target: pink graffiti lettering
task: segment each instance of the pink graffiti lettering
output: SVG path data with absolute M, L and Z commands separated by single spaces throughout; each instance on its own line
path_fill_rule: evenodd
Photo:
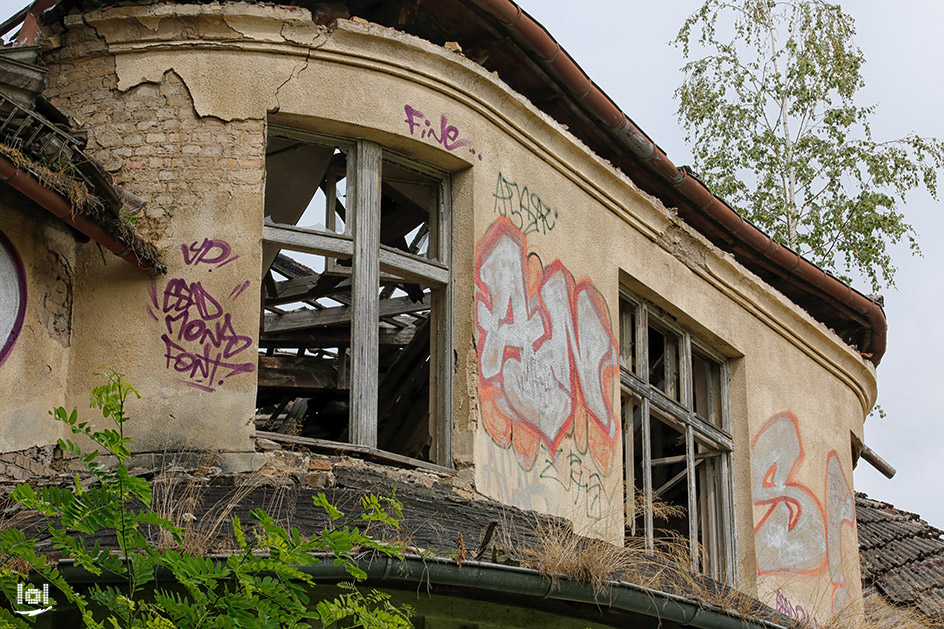
M 189 281 L 182 278 L 176 278 L 169 280 L 159 299 L 155 284 L 150 287 L 150 304 L 147 309 L 153 319 L 163 322 L 164 332 L 161 337 L 165 347 L 165 367 L 185 376 L 183 383 L 211 393 L 229 378 L 242 373 L 252 373 L 255 369 L 255 361 L 241 362 L 233 359 L 252 347 L 252 337 L 237 333 L 233 325 L 231 313 L 227 312 L 220 300 L 213 296 L 200 281 Z M 217 240 L 204 240 L 203 244 L 182 245 L 181 249 L 185 263 L 192 266 L 202 263 L 221 266 L 239 258 L 232 255 L 229 243 Z M 237 298 L 251 283 L 247 280 L 237 285 L 230 293 L 231 300 Z
M 759 431 L 752 444 L 752 468 L 754 505 L 768 507 L 766 512 L 755 527 L 756 558 L 759 574 L 815 572 L 821 570 L 826 557 L 825 523 L 822 509 L 817 498 L 808 488 L 793 479 L 803 463 L 804 454 L 796 418 L 791 412 L 783 412 L 772 417 Z
M 821 627 L 820 623 L 812 616 L 801 605 L 794 605 L 788 598 L 778 591 L 776 594 L 776 606 L 777 610 L 790 618 L 801 622 L 806 627 L 810 627 L 814 629 Z
M 508 219 L 498 218 L 477 245 L 476 264 L 479 388 L 484 426 L 494 441 L 502 447 L 513 446 L 523 467 L 530 469 L 535 463 L 541 442 L 553 456 L 564 439 L 572 435 L 580 452 L 590 451 L 593 461 L 605 475 L 611 468 L 618 428 L 611 401 L 618 380 L 617 345 L 610 326 L 606 303 L 590 281 L 576 282 L 559 260 L 544 268 L 536 254 L 526 255 L 525 236 Z
M 437 129 L 433 122 L 420 111 L 409 105 L 404 105 L 404 110 L 406 117 L 404 121 L 409 127 L 410 135 L 414 136 L 416 131 L 419 130 L 421 139 L 431 139 L 451 152 L 467 146 L 470 153 L 481 161 L 483 157 L 482 153 L 475 150 L 468 139 L 459 139 L 460 132 L 455 125 L 450 125 L 446 115 L 441 115 L 437 135 Z
M 189 266 L 196 266 L 200 264 L 206 264 L 219 268 L 239 258 L 238 255 L 231 255 L 231 246 L 225 241 L 204 239 L 202 243 L 195 241 L 189 245 L 182 244 L 181 249 L 184 259 L 185 264 Z
M 241 284 L 237 285 L 230 294 L 230 298 L 234 300 L 244 291 L 251 285 L 251 281 L 247 280 Z
M 166 333 L 160 337 L 165 344 L 166 368 L 172 368 L 179 373 L 185 374 L 189 380 L 180 380 L 185 384 L 209 392 L 215 392 L 213 384 L 220 385 L 224 384 L 226 378 L 242 373 L 252 373 L 256 366 L 252 363 L 228 363 L 221 360 L 222 354 L 218 352 L 211 356 L 211 347 L 205 344 L 202 348 L 202 353 L 196 353 L 188 350 L 172 341 Z M 218 374 L 220 368 L 226 371 Z M 205 382 L 211 384 L 201 384 Z

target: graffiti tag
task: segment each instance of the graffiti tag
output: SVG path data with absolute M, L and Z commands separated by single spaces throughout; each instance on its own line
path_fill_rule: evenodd
M 554 457 L 563 439 L 572 435 L 580 452 L 590 451 L 594 463 L 606 475 L 612 466 L 618 427 L 610 400 L 618 382 L 617 348 L 604 299 L 589 280 L 577 282 L 558 259 L 545 269 L 536 254 L 526 255 L 526 236 L 506 218 L 498 217 L 477 245 L 475 266 L 477 293 L 476 321 L 478 329 L 479 389 L 484 427 L 495 443 L 502 447 L 513 446 L 521 465 L 529 470 L 535 464 L 541 442 Z
M 603 517 L 605 508 L 610 503 L 600 474 L 584 464 L 582 457 L 576 453 L 569 453 L 564 462 L 563 469 L 559 470 L 553 459 L 545 458 L 542 471 L 538 477 L 559 483 L 562 488 L 570 494 L 574 506 L 583 508 L 588 518 L 597 520 Z
M 832 603 L 833 613 L 839 613 L 848 607 L 851 603 L 843 570 L 843 556 L 841 540 L 842 525 L 855 527 L 855 506 L 854 497 L 841 466 L 838 455 L 834 450 L 827 454 L 826 489 L 827 546 L 829 550 L 829 572 L 833 590 L 832 595 Z
M 795 416 L 791 412 L 776 414 L 759 431 L 752 445 L 753 488 L 754 504 L 768 509 L 755 527 L 756 556 L 759 573 L 799 573 L 819 570 L 826 558 L 825 522 L 821 506 L 815 494 L 794 478 L 803 463 L 804 453 Z
M 180 245 L 185 264 L 189 266 L 196 266 L 200 264 L 206 264 L 218 268 L 223 266 L 239 258 L 239 255 L 231 255 L 231 246 L 225 241 L 204 239 L 202 243 L 194 242 L 189 245 L 185 244 Z
M 454 151 L 461 148 L 468 147 L 468 151 L 481 161 L 483 157 L 482 153 L 473 148 L 469 139 L 459 139 L 460 132 L 457 127 L 448 123 L 448 119 L 445 114 L 441 114 L 438 126 L 422 112 L 409 105 L 403 105 L 406 117 L 404 121 L 409 127 L 410 135 L 414 137 L 416 130 L 420 132 L 420 139 L 430 139 L 450 151 Z
M 755 527 L 756 558 L 759 575 L 774 573 L 817 576 L 827 571 L 830 579 L 832 610 L 834 614 L 843 611 L 851 602 L 843 569 L 842 526 L 855 526 L 855 509 L 854 498 L 837 453 L 833 450 L 826 455 L 825 510 L 813 490 L 796 479 L 805 458 L 797 418 L 792 412 L 786 411 L 775 415 L 759 430 L 752 443 L 752 468 L 754 505 L 765 507 L 766 511 Z
M 776 594 L 776 607 L 778 611 L 793 619 L 798 621 L 806 627 L 810 627 L 816 629 L 821 627 L 820 623 L 812 616 L 801 605 L 794 605 L 788 598 L 778 591 Z
M 9 240 L 0 231 L 0 365 L 2 365 L 11 352 L 22 329 L 25 317 L 27 294 L 26 278 L 21 260 L 18 253 Z
M 499 173 L 494 194 L 494 209 L 497 214 L 507 218 L 526 235 L 533 233 L 545 234 L 551 231 L 556 225 L 558 214 L 557 210 L 553 210 L 542 200 L 538 194 L 531 192 L 527 186 L 519 188 L 517 184 L 504 177 L 502 173 Z
M 252 347 L 252 337 L 237 333 L 232 322 L 232 316 L 221 302 L 199 281 L 189 281 L 180 277 L 169 280 L 160 299 L 153 283 L 151 289 L 151 306 L 147 309 L 152 318 L 163 323 L 164 330 L 161 336 L 165 349 L 165 367 L 183 376 L 181 383 L 212 393 L 229 378 L 242 373 L 255 372 L 255 361 L 239 362 L 238 356 Z M 181 245 L 185 265 L 209 264 L 217 268 L 239 257 L 231 255 L 231 247 L 224 241 L 205 239 L 202 244 Z M 250 285 L 250 281 L 244 281 L 231 290 L 230 299 L 235 299 Z

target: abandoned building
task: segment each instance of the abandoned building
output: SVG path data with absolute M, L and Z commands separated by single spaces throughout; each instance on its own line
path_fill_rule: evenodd
M 175 451 L 209 455 L 223 472 L 255 472 L 271 464 L 279 443 L 311 451 L 312 487 L 369 474 L 420 480 L 489 515 L 505 506 L 566 519 L 579 534 L 621 544 L 632 537 L 653 550 L 665 536 L 687 540 L 692 569 L 782 609 L 800 609 L 821 621 L 860 604 L 862 592 L 851 472 L 863 450 L 863 423 L 876 398 L 876 371 L 886 345 L 882 307 L 765 236 L 707 189 L 690 170 L 679 168 L 584 73 L 548 33 L 510 0 L 297 0 L 290 3 L 40 0 L 1 27 L 18 35 L 0 60 L 0 375 L 0 473 L 12 482 L 55 471 L 51 451 L 63 429 L 46 418 L 52 406 L 83 407 L 101 365 L 117 368 L 142 392 L 127 429 L 142 460 Z M 696 606 L 661 626 L 725 626 Z M 483 578 L 475 588 L 516 593 L 515 606 L 542 594 Z

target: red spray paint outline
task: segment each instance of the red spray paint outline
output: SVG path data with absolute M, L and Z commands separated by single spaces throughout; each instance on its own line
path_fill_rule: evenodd
M 605 302 L 590 280 L 585 279 L 578 282 L 558 258 L 543 269 L 538 282 L 529 282 L 529 258 L 534 257 L 540 262 L 540 258 L 535 252 L 527 253 L 527 238 L 507 217 L 497 217 L 476 246 L 475 273 L 476 303 L 481 302 L 491 312 L 494 307 L 491 292 L 480 277 L 481 266 L 504 236 L 508 236 L 517 244 L 521 258 L 521 283 L 525 287 L 526 311 L 529 316 L 538 315 L 546 332 L 531 345 L 535 351 L 551 338 L 550 318 L 540 290 L 557 271 L 562 272 L 567 289 L 571 318 L 577 313 L 577 298 L 586 291 L 596 315 L 604 322 L 610 349 L 601 358 L 597 375 L 603 385 L 604 404 L 613 426 L 617 425 L 612 406 L 613 380 L 618 372 L 618 363 L 605 367 L 617 346 Z M 516 428 L 523 428 L 544 443 L 553 457 L 565 438 L 574 433 L 576 415 L 581 411 L 592 419 L 606 442 L 594 448 L 590 442 L 599 440 L 590 436 L 589 425 L 585 435 L 586 444 L 577 443 L 579 451 L 584 452 L 589 448 L 593 459 L 604 473 L 608 473 L 612 464 L 613 452 L 616 436 L 610 439 L 607 425 L 587 406 L 577 372 L 570 368 L 571 413 L 551 439 L 540 428 L 511 410 L 512 418 L 499 410 L 495 400 L 503 396 L 504 385 L 502 372 L 491 378 L 479 378 L 478 391 L 483 403 L 483 416 L 492 410 L 501 414 L 508 426 L 500 435 L 493 434 L 487 422 L 486 428 L 493 440 L 501 447 L 513 446 L 523 467 L 530 470 L 536 462 L 537 451 L 519 453 L 514 436 Z M 482 374 L 482 353 L 488 333 L 475 318 L 479 337 L 477 357 L 479 373 Z M 502 366 L 509 359 L 521 360 L 519 348 L 504 346 L 501 360 Z M 571 367 L 576 364 L 572 344 L 567 342 L 568 361 Z M 579 349 L 580 339 L 577 324 L 573 321 L 574 343 Z M 601 448 L 608 449 L 608 453 L 595 451 Z M 510 306 L 509 313 L 503 321 L 512 316 Z
M 16 317 L 10 334 L 0 349 L 0 366 L 2 366 L 12 350 L 22 329 L 25 317 L 27 302 L 27 287 L 24 267 L 21 259 L 13 243 L 0 231 L 0 244 L 6 251 L 12 261 L 17 280 L 17 287 L 20 297 Z
M 839 456 L 835 449 L 827 453 L 824 486 L 824 499 L 826 503 L 826 527 L 825 531 L 827 538 L 827 564 L 831 563 L 830 556 L 833 551 L 829 544 L 829 529 L 832 524 L 829 520 L 829 463 L 832 458 L 836 458 L 843 485 L 854 504 L 854 494 L 848 481 Z M 845 582 L 841 583 L 834 581 L 830 569 L 830 580 L 832 589 L 831 600 L 835 613 L 835 599 L 837 592 L 841 589 L 846 589 L 847 593 L 849 581 L 845 574 L 844 555 L 842 548 L 842 525 L 851 526 L 855 535 L 856 529 L 855 515 L 852 519 L 844 518 L 838 522 L 839 532 L 837 536 L 839 570 Z
M 786 410 L 777 413 L 770 417 L 757 432 L 751 442 L 750 446 L 752 454 L 756 443 L 768 428 L 785 417 L 791 421 L 795 429 L 800 451 L 785 480 L 785 486 L 795 487 L 808 494 L 816 505 L 818 513 L 823 524 L 823 532 L 826 537 L 826 552 L 822 560 L 816 567 L 800 571 L 792 570 L 761 570 L 758 565 L 758 575 L 778 574 L 821 575 L 828 569 L 828 532 L 825 512 L 818 497 L 805 484 L 792 480 L 805 459 L 805 451 L 798 423 L 798 418 L 790 411 Z M 781 496 L 769 499 L 752 501 L 755 506 L 769 505 L 768 509 L 754 527 L 755 537 L 780 502 L 794 503 L 797 512 L 796 516 L 791 518 L 788 530 L 792 530 L 802 515 L 802 507 L 795 500 Z M 776 470 L 776 463 L 765 473 L 764 482 L 771 476 L 771 472 Z M 788 505 L 791 515 L 794 510 Z

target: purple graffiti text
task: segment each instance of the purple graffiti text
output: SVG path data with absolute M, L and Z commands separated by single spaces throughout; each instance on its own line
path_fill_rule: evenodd
M 441 145 L 449 151 L 453 151 L 467 146 L 469 152 L 481 161 L 483 157 L 481 152 L 477 152 L 471 145 L 469 139 L 459 139 L 460 132 L 455 125 L 450 125 L 446 115 L 441 115 L 438 126 L 422 112 L 409 105 L 405 105 L 404 109 L 406 117 L 404 121 L 409 127 L 411 137 L 415 135 L 416 131 L 419 131 L 421 139 L 429 139 Z
M 195 241 L 189 245 L 185 244 L 180 245 L 185 264 L 189 266 L 195 266 L 204 264 L 219 268 L 239 258 L 239 255 L 232 255 L 231 246 L 226 241 L 218 240 L 203 239 L 202 243 Z

